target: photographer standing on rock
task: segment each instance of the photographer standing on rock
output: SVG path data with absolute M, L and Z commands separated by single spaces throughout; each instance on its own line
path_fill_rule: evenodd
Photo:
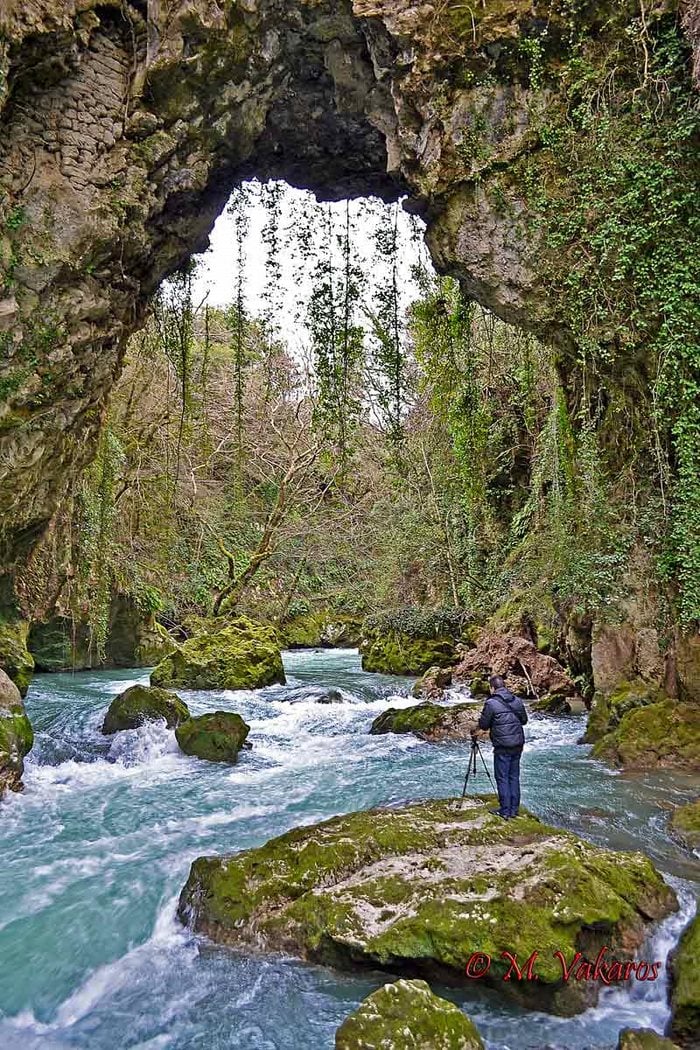
M 499 809 L 494 811 L 506 820 L 518 816 L 520 797 L 520 759 L 524 744 L 523 726 L 528 722 L 528 716 L 523 701 L 508 690 L 502 677 L 495 675 L 489 678 L 490 696 L 485 703 L 478 724 L 479 730 L 489 731 L 494 753 L 494 770 L 499 800 Z M 477 735 L 478 729 L 471 732 L 474 739 Z

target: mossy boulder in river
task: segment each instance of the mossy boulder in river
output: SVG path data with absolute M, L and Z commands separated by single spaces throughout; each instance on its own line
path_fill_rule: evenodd
M 467 614 L 460 610 L 426 610 L 405 608 L 369 617 L 362 624 L 362 635 L 359 646 L 363 669 L 370 672 L 399 675 L 421 675 L 434 666 L 445 667 L 455 663 L 457 656 L 457 644 L 468 621 Z
M 700 849 L 700 798 L 692 802 L 675 808 L 670 819 L 670 829 L 672 834 L 682 845 L 691 850 Z
M 270 626 L 254 622 L 246 617 L 239 617 L 214 632 L 195 635 L 162 660 L 151 674 L 151 684 L 160 686 L 191 689 L 252 689 L 285 682 L 282 660 L 275 630 Z
M 176 728 L 175 736 L 182 751 L 188 755 L 215 762 L 235 763 L 240 750 L 244 745 L 250 728 L 237 713 L 217 711 L 188 719 Z
M 591 960 L 604 945 L 621 959 L 641 945 L 650 924 L 677 908 L 676 897 L 643 853 L 618 853 L 596 847 L 570 834 L 545 825 L 527 813 L 507 822 L 491 812 L 492 799 L 472 797 L 419 802 L 401 807 L 353 813 L 289 831 L 262 846 L 225 857 L 205 857 L 195 860 L 180 898 L 179 916 L 215 941 L 249 951 L 275 951 L 331 965 L 381 967 L 398 974 L 444 977 L 463 987 L 471 986 L 464 969 L 473 952 L 488 953 L 493 963 L 483 982 L 533 1008 L 574 1014 L 597 997 L 599 981 L 564 980 L 558 950 L 569 964 L 578 950 Z M 536 981 L 502 980 L 509 964 L 500 953 L 514 952 L 521 965 L 536 951 Z
M 374 735 L 389 733 L 411 733 L 423 740 L 434 742 L 468 740 L 472 730 L 476 728 L 481 707 L 477 704 L 460 704 L 448 706 L 429 702 L 423 703 L 402 709 L 390 708 L 383 712 L 374 720 L 369 732 Z
M 31 724 L 26 714 L 18 688 L 5 672 L 0 669 L 0 799 L 7 790 L 18 791 L 22 789 L 22 776 L 24 769 L 23 759 L 29 752 L 33 744 L 33 733 Z
M 599 691 L 595 696 L 584 739 L 588 743 L 595 743 L 608 733 L 613 732 L 627 712 L 661 702 L 664 698 L 659 688 L 639 679 L 620 682 L 610 695 Z
M 696 915 L 684 931 L 677 946 L 669 957 L 669 966 L 671 974 L 670 994 L 671 1016 L 667 1034 L 682 1047 L 697 1048 L 700 1044 L 700 916 Z
M 421 980 L 401 980 L 383 986 L 364 1000 L 356 1011 L 347 1018 L 336 1033 L 335 1050 L 432 1050 L 483 1050 L 484 1045 L 474 1024 L 457 1006 L 433 993 L 427 983 Z
M 0 666 L 16 685 L 22 698 L 26 696 L 34 671 L 34 660 L 27 647 L 29 628 L 29 623 L 21 619 L 13 620 L 6 620 L 0 619 Z
M 102 732 L 107 735 L 120 731 L 134 729 L 149 721 L 165 720 L 168 728 L 174 728 L 190 717 L 188 706 L 174 693 L 161 688 L 138 685 L 134 685 L 123 692 L 111 702 L 103 723 Z
M 620 1031 L 616 1050 L 679 1050 L 677 1045 L 650 1029 L 628 1029 Z
M 634 708 L 624 713 L 616 727 L 604 735 L 595 743 L 592 753 L 594 757 L 604 759 L 612 764 L 630 769 L 650 769 L 667 767 L 692 770 L 700 769 L 700 705 L 692 703 L 680 703 L 668 698 L 658 702 Z

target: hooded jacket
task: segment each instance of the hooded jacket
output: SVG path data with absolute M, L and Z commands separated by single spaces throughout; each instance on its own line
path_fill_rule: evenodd
M 490 731 L 490 738 L 494 749 L 521 749 L 524 744 L 523 726 L 528 722 L 528 715 L 522 700 L 504 687 L 496 691 L 485 703 L 478 724 L 480 729 Z

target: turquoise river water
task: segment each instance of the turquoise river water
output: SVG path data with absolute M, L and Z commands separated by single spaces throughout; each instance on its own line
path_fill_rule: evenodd
M 149 678 L 143 670 L 40 676 L 33 683 L 26 704 L 36 732 L 35 748 L 27 763 L 24 792 L 0 805 L 0 1050 L 123 1050 L 332 1050 L 335 1029 L 362 998 L 389 978 L 381 974 L 347 975 L 285 959 L 236 955 L 195 938 L 175 919 L 176 900 L 195 856 L 251 848 L 291 827 L 375 804 L 460 793 L 466 760 L 464 745 L 432 746 L 406 736 L 368 736 L 370 721 L 389 705 L 408 705 L 410 681 L 363 673 L 355 650 L 285 653 L 288 684 L 250 693 L 184 693 L 193 714 L 218 708 L 239 711 L 251 727 L 252 751 L 242 753 L 235 768 L 202 762 L 179 753 L 173 734 L 157 723 L 107 739 L 98 731 L 108 703 L 125 686 Z M 692 796 L 698 785 L 689 777 L 667 774 L 642 778 L 616 774 L 588 757 L 589 748 L 576 745 L 583 719 L 532 718 L 523 766 L 523 801 L 542 818 L 618 850 L 644 848 L 679 893 L 682 911 L 657 928 L 642 957 L 663 959 L 694 909 L 699 864 L 670 840 L 666 828 L 669 807 Z M 667 1018 L 665 980 L 603 991 L 598 1006 L 568 1021 L 524 1011 L 485 993 L 441 990 L 471 1014 L 491 1050 L 613 1048 L 620 1027 L 648 1025 L 662 1031 Z M 343 704 L 318 704 L 313 698 L 329 686 L 342 690 Z M 477 788 L 489 790 L 483 773 Z

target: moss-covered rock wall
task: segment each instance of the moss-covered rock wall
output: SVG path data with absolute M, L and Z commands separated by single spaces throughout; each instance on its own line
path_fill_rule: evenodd
M 611 548 L 617 561 L 629 559 L 632 539 L 647 544 L 662 567 L 656 630 L 664 653 L 677 622 L 691 628 L 700 613 L 700 433 L 698 293 L 698 114 L 692 83 L 693 18 L 682 20 L 674 0 L 609 4 L 488 0 L 480 4 L 418 4 L 402 0 L 205 2 L 201 0 L 108 3 L 39 1 L 5 6 L 0 23 L 0 564 L 21 568 L 66 492 L 94 453 L 105 401 L 119 369 L 125 339 L 141 322 L 148 299 L 163 277 L 200 249 L 233 184 L 247 176 L 281 177 L 331 198 L 377 193 L 387 198 L 409 193 L 409 206 L 427 219 L 429 247 L 437 267 L 458 276 L 466 292 L 506 319 L 536 331 L 556 348 L 571 424 L 584 452 L 594 431 L 603 473 L 627 480 L 630 499 L 641 499 L 635 537 Z

